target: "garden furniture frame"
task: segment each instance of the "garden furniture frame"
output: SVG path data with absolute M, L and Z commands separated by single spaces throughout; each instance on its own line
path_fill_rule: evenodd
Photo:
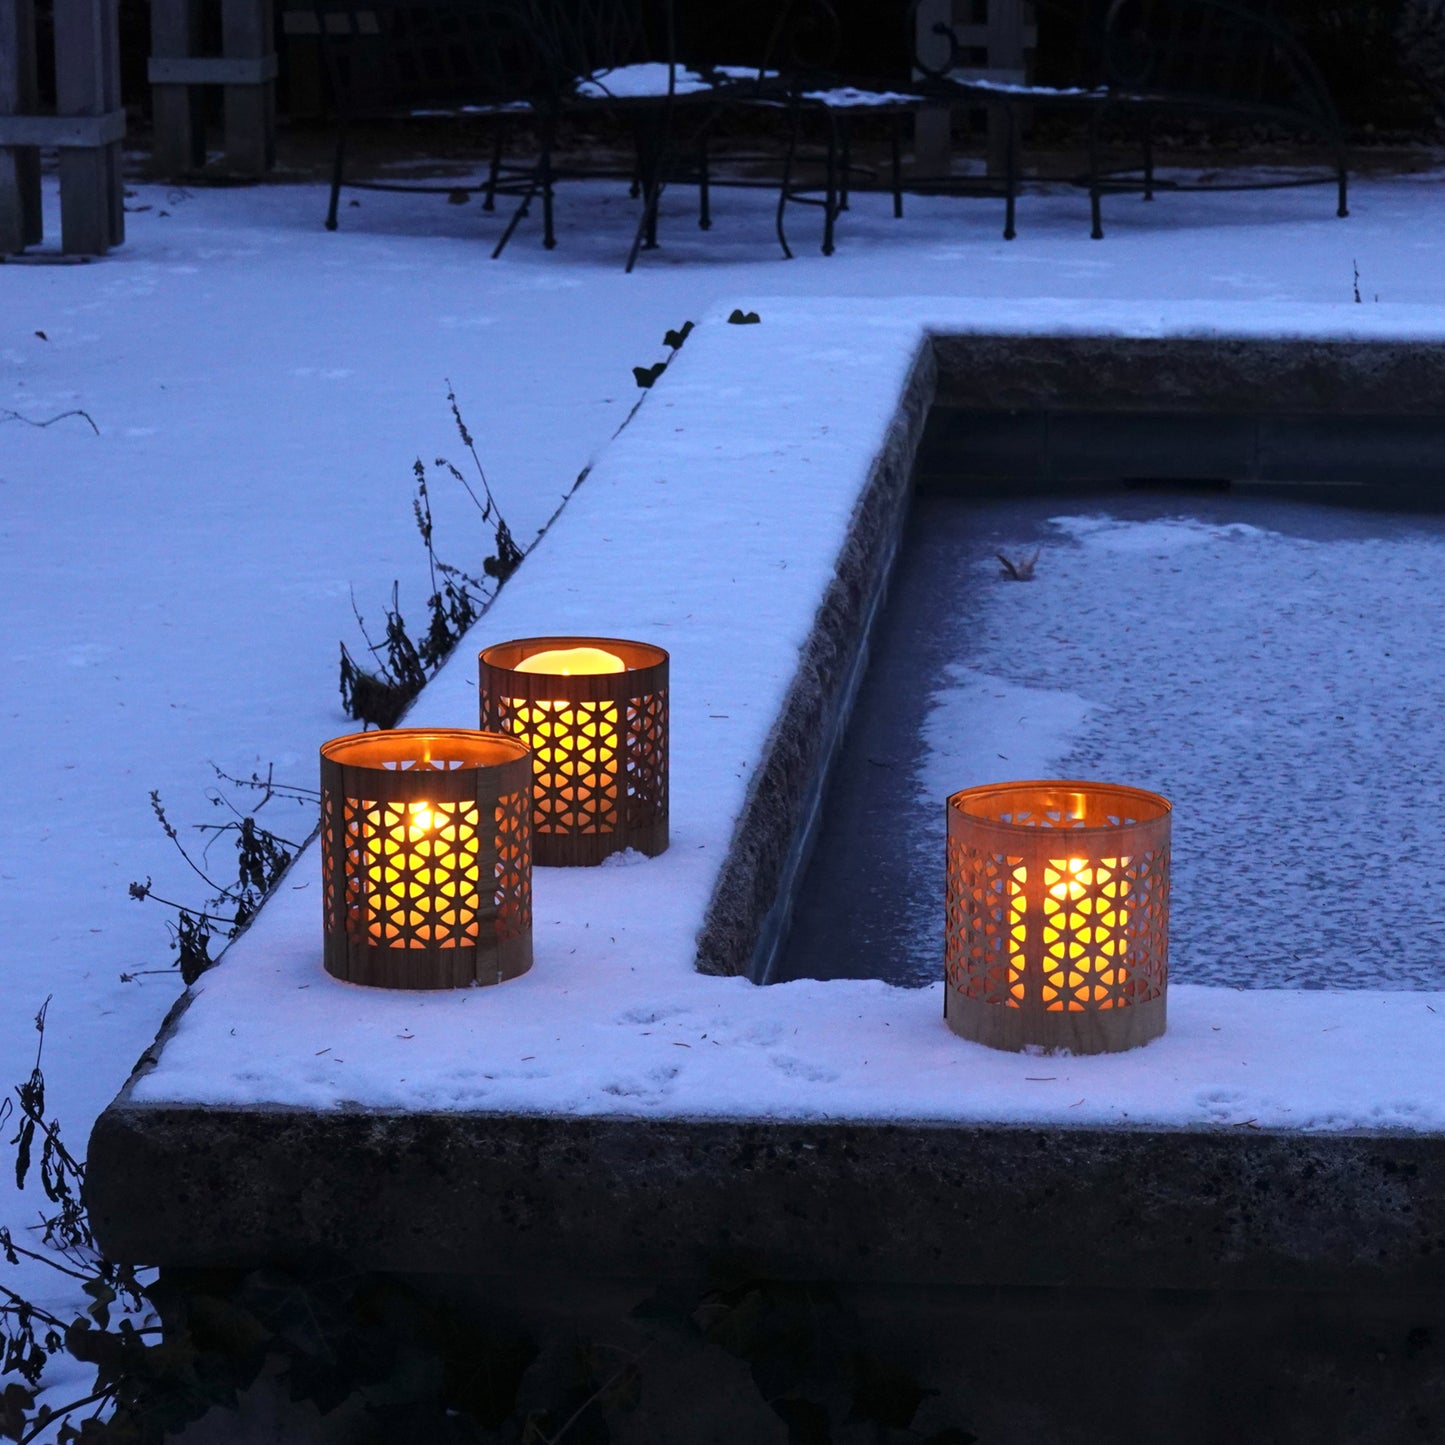
M 1097 36 L 1085 34 L 1083 71 L 1074 85 L 1006 84 L 958 77 L 960 45 L 956 28 L 937 23 L 916 39 L 915 68 L 927 97 L 956 105 L 989 106 L 1003 119 L 1008 137 L 1003 185 L 1006 240 L 1015 235 L 1015 204 L 1021 177 L 1020 138 L 1024 114 L 1042 108 L 1076 113 L 1088 126 L 1088 170 L 1078 183 L 1089 188 L 1092 238 L 1102 238 L 1102 196 L 1133 191 L 1152 201 L 1157 190 L 1250 190 L 1334 183 L 1338 193 L 1337 215 L 1346 217 L 1348 176 L 1342 128 L 1321 73 L 1298 40 L 1270 14 L 1233 0 L 1112 0 Z M 1158 124 L 1167 119 L 1230 125 L 1248 124 L 1312 135 L 1326 146 L 1332 160 L 1319 174 L 1287 178 L 1186 182 L 1158 179 L 1153 150 Z M 1140 144 L 1140 165 L 1110 170 L 1103 161 L 1106 132 L 1123 127 Z M 929 189 L 956 189 L 944 178 L 926 183 Z

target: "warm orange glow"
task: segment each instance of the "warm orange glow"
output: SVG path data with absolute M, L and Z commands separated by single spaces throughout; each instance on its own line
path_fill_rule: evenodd
M 1122 969 L 1129 912 L 1123 901 L 1130 886 L 1123 874 L 1129 858 L 1088 858 L 1047 859 L 1043 866 L 1044 897 L 1040 937 L 1044 972 L 1043 993 L 1045 1005 L 1050 1011 L 1081 1011 L 1093 1004 L 1101 1009 L 1114 1007 L 1109 988 L 1123 979 Z M 1021 863 L 1012 869 L 1010 884 L 1010 934 L 1011 992 L 1016 999 L 1023 998 L 1023 952 L 1028 930 L 1025 923 L 1027 870 Z
M 472 803 L 440 804 L 419 801 L 366 803 L 364 807 L 365 890 L 368 933 L 373 943 L 395 945 L 409 929 L 408 946 L 421 948 L 432 942 L 453 944 L 475 937 L 479 870 L 476 805 Z
M 618 789 L 618 768 L 621 749 L 619 705 L 613 701 L 513 700 L 512 730 L 533 749 L 537 762 L 537 782 L 543 790 L 555 789 L 564 808 L 555 819 L 538 819 L 538 827 L 545 829 L 550 822 L 586 833 L 611 830 L 598 827 L 598 817 L 615 817 Z M 627 670 L 621 657 L 591 645 L 537 652 L 516 665 L 514 671 L 562 677 L 618 673 Z

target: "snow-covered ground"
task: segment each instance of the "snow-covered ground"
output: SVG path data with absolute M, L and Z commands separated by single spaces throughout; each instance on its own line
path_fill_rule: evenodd
M 123 1079 L 179 989 L 172 976 L 120 977 L 168 963 L 163 910 L 128 898 L 129 882 L 152 877 L 157 893 L 196 902 L 206 891 L 175 855 L 152 817 L 147 793 L 158 789 L 176 825 L 216 820 L 211 763 L 239 776 L 274 764 L 279 778 L 312 784 L 318 741 L 348 729 L 335 689 L 337 640 L 356 641 L 349 594 L 374 623 L 396 577 L 407 618 L 418 620 L 427 576 L 410 515 L 413 458 L 463 457 L 445 405 L 449 378 L 516 536 L 529 539 L 636 400 L 630 367 L 660 358 L 663 331 L 722 306 L 758 307 L 766 295 L 941 295 L 985 323 L 1021 298 L 1053 297 L 1061 322 L 1097 299 L 1231 301 L 1286 318 L 1297 303 L 1351 303 L 1354 267 L 1364 301 L 1445 307 L 1445 193 L 1436 174 L 1357 184 L 1349 220 L 1335 219 L 1327 189 L 1112 201 L 1106 241 L 1088 240 L 1086 197 L 1072 191 L 1024 198 L 1015 242 L 1001 241 L 999 206 L 987 201 L 913 198 L 898 222 L 884 197 L 859 195 L 829 259 L 796 221 L 794 262 L 784 263 L 773 239 L 765 195 L 721 194 L 710 234 L 696 231 L 687 196 L 668 197 L 661 250 L 622 275 L 636 210 L 620 188 L 578 184 L 562 193 L 557 251 L 545 253 L 527 222 L 497 263 L 486 254 L 503 220 L 433 200 L 367 194 L 334 235 L 321 230 L 325 193 L 314 185 L 207 191 L 137 186 L 123 249 L 89 266 L 0 266 L 0 411 L 39 421 L 82 407 L 100 432 L 73 416 L 43 429 L 0 418 L 0 543 L 3 549 L 7 821 L 0 852 L 0 1083 L 22 1078 L 34 1057 L 33 1012 L 52 994 L 46 1050 L 52 1104 L 76 1144 Z M 485 542 L 459 489 L 435 491 L 439 553 L 475 567 Z M 0 1218 L 22 1224 L 35 1204 L 0 1187 Z M 738 396 L 735 424 L 745 438 L 748 402 Z M 58 232 L 56 197 L 48 195 L 47 231 Z M 840 352 L 868 343 L 840 332 Z

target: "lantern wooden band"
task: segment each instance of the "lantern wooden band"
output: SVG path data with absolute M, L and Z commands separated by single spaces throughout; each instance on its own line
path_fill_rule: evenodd
M 947 799 L 947 888 L 945 1017 L 956 1034 L 993 1047 L 1015 1051 L 1033 1045 L 1084 1053 L 1113 1052 L 1135 1047 L 1164 1032 L 1166 1019 L 1170 804 L 1157 794 L 1126 786 L 1076 781 L 1026 781 L 965 789 Z
M 526 972 L 532 963 L 530 791 L 531 761 L 526 745 L 512 738 L 459 729 L 402 729 L 342 736 L 321 746 L 321 774 L 325 968 L 334 976 L 354 983 L 393 988 L 436 989 L 498 983 Z
M 649 644 L 602 637 L 539 637 L 511 641 L 484 649 L 479 658 L 480 724 L 482 728 L 522 739 L 534 755 L 533 842 L 537 864 L 549 866 L 587 866 L 628 848 L 652 857 L 664 852 L 669 842 L 668 736 L 668 652 Z M 612 654 L 624 663 L 624 671 L 567 676 L 516 671 L 519 664 L 542 652 L 592 647 Z

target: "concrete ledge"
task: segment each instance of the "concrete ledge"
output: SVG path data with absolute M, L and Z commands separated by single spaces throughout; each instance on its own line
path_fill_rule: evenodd
M 1338 415 L 1438 415 L 1445 390 L 1445 349 L 1386 334 L 1375 325 L 1357 336 L 1151 335 L 1135 336 L 1122 345 L 1119 335 L 1062 333 L 1054 336 L 941 333 L 933 335 L 939 370 L 938 400 L 941 405 L 981 410 L 1033 409 L 1043 405 L 1075 411 L 1147 412 Z
M 1203 1289 L 1445 1289 L 1445 1148 L 1438 1137 L 1290 1135 L 1249 1130 L 1055 1129 L 697 1119 L 658 1120 L 260 1110 L 194 1110 L 118 1105 L 103 1115 L 91 1140 L 89 1206 L 98 1235 L 132 1257 L 194 1267 L 342 1257 L 357 1269 L 688 1281 L 728 1276 L 869 1283 Z
M 766 990 L 694 972 L 741 973 L 775 924 L 779 889 L 806 839 L 810 797 L 846 703 L 869 609 L 886 580 L 935 361 L 939 396 L 999 408 L 1067 393 L 1083 405 L 1236 407 L 1284 369 L 1282 406 L 1328 415 L 1363 403 L 1423 414 L 1445 379 L 1445 316 L 1344 306 L 1306 316 L 1298 342 L 1252 334 L 1252 312 L 1183 307 L 1164 327 L 1155 308 L 1097 307 L 1057 335 L 1057 306 L 1022 307 L 1017 333 L 976 335 L 955 302 L 762 304 L 763 326 L 702 328 L 486 622 L 486 641 L 614 620 L 620 636 L 670 626 L 675 690 L 674 848 L 639 868 L 539 879 L 539 964 L 527 978 L 469 999 L 387 999 L 323 979 L 315 892 L 305 859 L 95 1127 L 87 1193 L 99 1240 L 115 1258 L 169 1266 L 257 1263 L 325 1250 L 366 1269 L 699 1277 L 715 1269 L 875 1283 L 1201 1289 L 1438 1289 L 1445 1285 L 1445 1089 L 1434 995 L 1257 994 L 1175 989 L 1166 1038 L 1112 1062 L 1001 1056 L 949 1037 L 930 995 L 863 983 L 799 983 Z M 471 657 L 461 657 L 425 693 L 416 722 L 454 722 L 474 696 Z M 660 566 L 624 596 L 610 516 L 621 508 Z M 781 564 L 807 581 L 752 632 L 737 623 L 777 591 Z M 759 540 L 718 571 L 708 539 L 747 526 Z M 763 346 L 779 387 L 750 400 L 747 385 Z M 739 405 L 761 417 L 741 440 L 733 429 Z M 689 662 L 708 648 L 715 674 Z

